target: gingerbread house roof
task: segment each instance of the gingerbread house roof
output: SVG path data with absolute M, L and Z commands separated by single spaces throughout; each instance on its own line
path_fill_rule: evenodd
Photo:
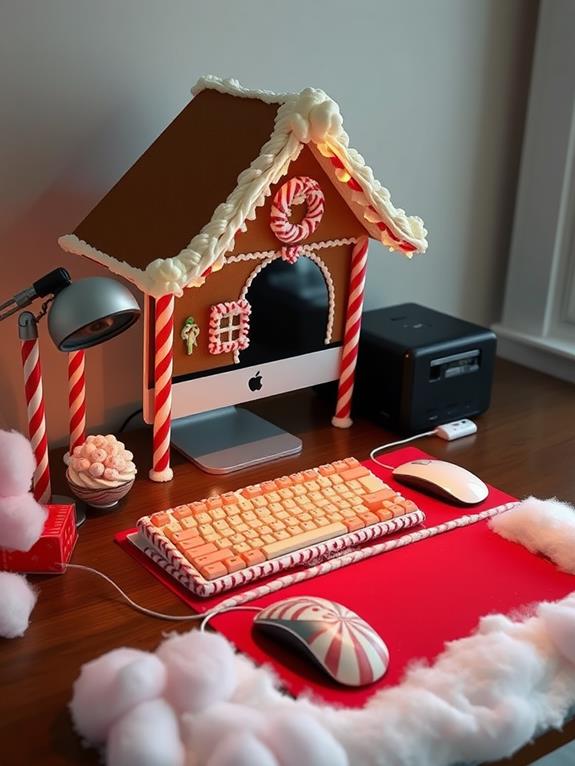
M 308 88 L 297 94 L 276 94 L 265 91 L 249 91 L 233 80 L 224 80 L 211 76 L 200 79 L 193 89 L 193 99 L 73 232 L 58 239 L 63 250 L 91 258 L 136 284 L 144 292 L 155 296 L 170 293 L 180 296 L 184 288 L 203 284 L 206 274 L 222 266 L 225 254 L 234 248 L 234 238 L 255 218 L 274 184 L 286 173 L 291 162 L 297 158 L 304 145 L 308 145 L 368 234 L 393 250 L 398 250 L 409 256 L 427 249 L 426 232 L 421 218 L 409 215 L 392 204 L 389 192 L 375 178 L 361 155 L 350 147 L 337 104 L 322 91 Z

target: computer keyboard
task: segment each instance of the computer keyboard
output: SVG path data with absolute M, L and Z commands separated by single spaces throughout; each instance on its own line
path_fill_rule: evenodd
M 423 517 L 415 504 L 391 488 L 353 457 L 328 464 L 182 505 L 141 518 L 138 527 L 147 554 L 198 595 L 206 596 L 238 586 L 281 570 L 310 562 L 421 522 Z

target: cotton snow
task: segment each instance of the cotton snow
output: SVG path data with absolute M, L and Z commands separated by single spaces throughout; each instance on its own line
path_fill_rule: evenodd
M 22 636 L 28 627 L 30 615 L 35 605 L 37 598 L 36 593 L 23 575 L 7 572 L 0 572 L 0 636 L 7 638 L 13 638 Z
M 532 552 L 544 554 L 562 570 L 575 575 L 575 508 L 569 504 L 555 499 L 541 500 L 533 497 L 529 497 L 512 509 L 489 520 L 490 528 L 508 540 L 520 543 Z

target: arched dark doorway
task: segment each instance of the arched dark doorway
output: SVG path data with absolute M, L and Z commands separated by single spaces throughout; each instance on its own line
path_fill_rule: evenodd
M 321 350 L 325 345 L 329 314 L 329 295 L 325 279 L 318 265 L 306 257 L 300 257 L 293 265 L 279 258 L 268 264 L 255 278 L 245 296 L 252 308 L 250 323 L 250 346 L 240 353 L 240 364 L 255 365 Z

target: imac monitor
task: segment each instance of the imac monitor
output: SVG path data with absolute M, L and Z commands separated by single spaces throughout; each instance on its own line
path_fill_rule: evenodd
M 302 446 L 301 440 L 236 405 L 262 398 L 338 379 L 343 331 L 343 317 L 335 316 L 333 278 L 324 260 L 311 251 L 300 256 L 295 263 L 287 263 L 277 253 L 256 263 L 244 264 L 247 277 L 242 297 L 252 309 L 249 318 L 249 345 L 236 353 L 232 364 L 225 358 L 207 353 L 210 318 L 205 296 L 198 300 L 199 293 L 210 289 L 207 303 L 223 300 L 226 269 L 209 276 L 204 287 L 186 289 L 184 297 L 176 300 L 174 335 L 174 371 L 172 395 L 172 444 L 201 468 L 211 473 L 224 473 L 299 452 Z M 147 298 L 145 324 L 144 419 L 149 423 L 153 422 L 153 352 L 154 302 Z M 196 346 L 189 355 L 180 334 L 184 324 L 189 318 L 200 328 Z M 338 283 L 347 285 L 348 261 L 336 252 L 339 263 Z M 231 320 L 223 330 L 223 340 L 235 338 L 238 331 Z

